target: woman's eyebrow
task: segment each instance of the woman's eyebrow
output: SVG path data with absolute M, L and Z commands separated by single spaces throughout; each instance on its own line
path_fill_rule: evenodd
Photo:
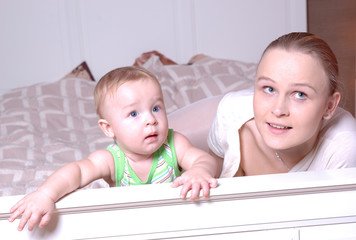
M 309 84 L 305 83 L 296 83 L 291 85 L 294 85 L 292 86 L 302 87 L 306 87 L 310 89 L 316 93 L 317 93 L 317 91 L 314 87 Z

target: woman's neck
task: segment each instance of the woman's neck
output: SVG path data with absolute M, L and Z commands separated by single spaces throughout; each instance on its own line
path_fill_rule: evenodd
M 318 135 L 317 134 L 314 136 L 306 142 L 297 146 L 286 149 L 276 150 L 274 150 L 279 156 L 282 161 L 283 161 L 285 165 L 287 165 L 289 169 L 293 168 L 296 165 L 301 161 L 314 149 L 316 144 L 317 144 Z

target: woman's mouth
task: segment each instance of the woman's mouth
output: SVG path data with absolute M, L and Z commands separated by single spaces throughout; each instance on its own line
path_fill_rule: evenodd
M 268 128 L 271 133 L 274 134 L 284 134 L 288 132 L 293 128 L 285 125 L 282 125 L 274 123 L 267 123 Z
M 269 126 L 273 128 L 284 130 L 287 129 L 291 129 L 291 127 L 280 125 L 274 124 L 272 123 L 268 123 Z

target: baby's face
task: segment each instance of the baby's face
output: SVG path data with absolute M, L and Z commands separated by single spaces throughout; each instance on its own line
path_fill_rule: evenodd
M 127 155 L 133 154 L 146 155 L 151 155 L 163 144 L 167 137 L 168 133 L 168 122 L 161 89 L 159 85 L 156 81 L 149 79 L 143 79 L 136 81 L 130 81 L 125 83 L 120 86 L 112 97 L 107 97 L 105 108 L 108 110 L 106 119 L 110 124 L 115 137 L 116 142 L 125 153 Z

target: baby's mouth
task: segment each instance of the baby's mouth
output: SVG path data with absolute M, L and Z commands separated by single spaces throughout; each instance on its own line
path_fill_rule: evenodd
M 156 133 L 152 133 L 154 134 L 149 134 L 148 137 L 147 135 L 145 139 L 148 139 L 157 137 L 159 135 Z

